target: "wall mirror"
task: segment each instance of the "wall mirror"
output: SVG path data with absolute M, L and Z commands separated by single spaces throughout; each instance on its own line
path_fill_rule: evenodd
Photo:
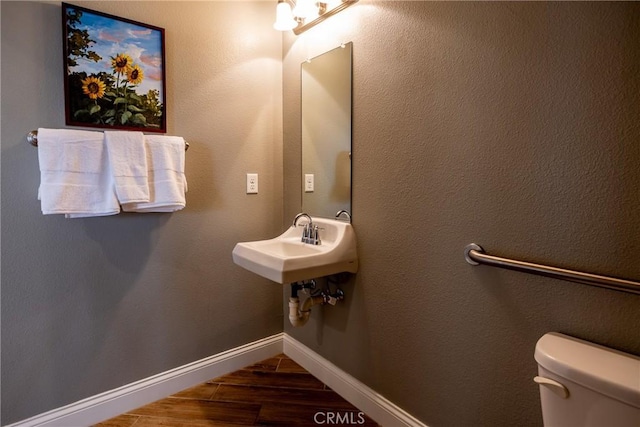
M 351 148 L 352 126 L 352 41 L 304 62 L 301 66 L 301 108 L 302 130 L 302 211 L 316 217 L 334 218 L 337 212 L 344 209 L 351 213 Z

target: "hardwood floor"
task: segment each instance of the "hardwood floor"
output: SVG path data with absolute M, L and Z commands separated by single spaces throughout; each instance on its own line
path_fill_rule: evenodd
M 216 426 L 313 426 L 317 425 L 334 426 L 379 426 L 376 423 L 346 401 L 288 357 L 283 354 L 180 392 L 167 398 L 152 403 L 96 425 L 95 427 L 193 427 Z

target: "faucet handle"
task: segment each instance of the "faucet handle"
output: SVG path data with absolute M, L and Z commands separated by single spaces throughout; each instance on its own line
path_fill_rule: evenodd
M 320 245 L 321 243 L 320 235 L 319 234 L 319 230 L 324 230 L 324 228 L 321 228 L 317 225 L 313 224 L 310 236 L 310 243 L 311 243 L 315 245 Z
M 310 228 L 311 223 L 305 223 L 303 227 L 302 237 L 303 241 L 305 241 L 310 237 L 311 231 L 311 226 Z

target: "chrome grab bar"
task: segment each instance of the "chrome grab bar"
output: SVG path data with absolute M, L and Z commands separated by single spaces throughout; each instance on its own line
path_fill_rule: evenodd
M 481 246 L 471 243 L 465 247 L 464 253 L 466 261 L 472 265 L 484 264 L 529 273 L 595 286 L 632 293 L 640 295 L 640 282 L 600 275 L 565 269 L 556 267 L 515 260 L 486 254 Z

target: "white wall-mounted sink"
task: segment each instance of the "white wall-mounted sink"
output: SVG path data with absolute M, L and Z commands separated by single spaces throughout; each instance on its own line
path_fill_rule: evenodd
M 291 227 L 278 237 L 272 239 L 237 243 L 233 251 L 233 259 L 234 263 L 254 273 L 278 283 L 284 284 L 321 277 L 342 272 L 357 272 L 358 264 L 355 233 L 350 223 L 337 220 L 318 218 L 312 218 L 314 224 L 320 227 L 320 234 L 321 244 L 315 245 L 301 242 L 303 226 Z

